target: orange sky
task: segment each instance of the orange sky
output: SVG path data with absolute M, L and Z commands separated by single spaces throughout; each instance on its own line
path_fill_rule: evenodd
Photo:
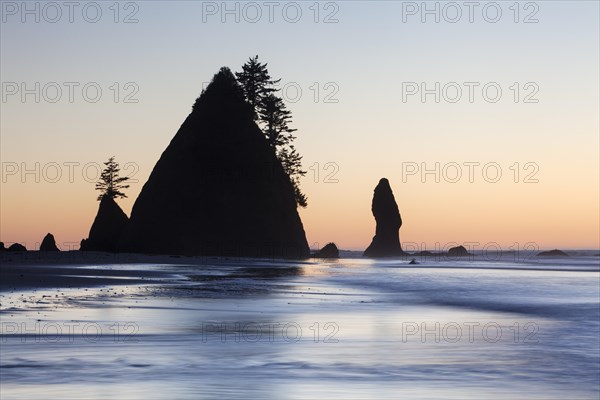
M 85 164 L 92 179 L 97 166 L 113 154 L 121 164 L 139 167 L 127 199 L 118 201 L 127 214 L 156 161 L 188 114 L 203 86 L 224 64 L 236 71 L 254 53 L 268 63 L 271 74 L 301 91 L 297 99 L 286 98 L 298 136 L 296 144 L 308 173 L 301 184 L 309 199 L 309 208 L 300 211 L 310 245 L 317 247 L 334 240 L 342 249 L 365 249 L 376 230 L 370 208 L 373 189 L 381 177 L 389 178 L 403 218 L 401 242 L 423 243 L 429 248 L 448 243 L 499 243 L 505 247 L 533 242 L 540 248 L 600 248 L 599 33 L 598 2 L 540 2 L 539 24 L 515 23 L 509 16 L 498 23 L 421 23 L 419 18 L 400 24 L 401 2 L 378 2 L 376 7 L 362 2 L 340 2 L 339 23 L 323 24 L 307 19 L 297 23 L 198 23 L 199 2 L 180 2 L 168 9 L 160 2 L 142 2 L 137 24 L 116 24 L 110 19 L 96 23 L 2 23 L 0 39 L 3 96 L 0 113 L 0 158 L 3 166 L 0 196 L 0 240 L 6 243 L 21 242 L 33 250 L 47 232 L 52 232 L 63 249 L 87 236 L 98 206 L 93 180 L 82 175 Z M 477 82 L 480 87 L 493 81 L 504 93 L 498 102 L 485 101 L 479 88 L 473 103 L 465 98 L 455 103 L 417 95 L 403 101 L 403 82 L 424 83 L 427 89 L 450 82 Z M 48 101 L 48 92 L 36 103 L 34 95 L 4 95 L 10 82 L 32 88 L 36 82 L 78 82 L 74 100 Z M 81 87 L 92 81 L 102 89 L 103 97 L 95 103 L 84 100 Z M 497 183 L 481 173 L 484 165 L 496 166 L 503 173 Z M 535 103 L 524 103 L 527 82 L 536 84 Z M 135 102 L 124 102 L 127 82 L 135 85 Z M 468 163 L 479 163 L 472 182 L 468 178 Z M 439 162 L 439 183 L 433 174 L 421 175 L 422 169 L 434 170 Z M 461 166 L 462 176 L 453 183 L 456 165 Z M 55 180 L 53 167 L 59 164 L 62 176 Z M 39 171 L 22 176 L 23 168 L 34 170 L 39 164 Z M 65 163 L 74 163 L 72 179 Z M 520 92 L 515 102 L 515 81 Z

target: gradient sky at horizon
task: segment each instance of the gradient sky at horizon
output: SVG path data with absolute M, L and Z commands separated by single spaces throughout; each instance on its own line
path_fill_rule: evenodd
M 519 23 L 514 23 L 514 1 L 498 2 L 503 13 L 497 23 L 486 22 L 481 9 L 488 7 L 487 19 L 495 18 L 492 2 L 480 2 L 470 24 L 466 6 L 459 22 L 451 23 L 456 11 L 439 1 L 440 23 L 431 14 L 421 23 L 421 14 L 402 16 L 415 2 L 318 2 L 319 22 L 315 22 L 315 2 L 297 2 L 303 13 L 296 24 L 293 2 L 277 2 L 272 23 L 263 2 L 257 2 L 263 14 L 257 23 L 248 22 L 256 10 L 239 1 L 239 23 L 234 22 L 235 14 L 220 15 L 222 2 L 148 1 L 119 3 L 118 23 L 114 23 L 114 1 L 98 2 L 103 13 L 97 23 L 86 22 L 81 10 L 88 5 L 88 19 L 96 17 L 89 2 L 80 2 L 70 24 L 66 7 L 57 23 L 45 21 L 55 17 L 55 10 L 44 2 L 28 2 L 30 8 L 40 6 L 40 23 L 31 14 L 21 23 L 21 2 L 3 2 L 0 35 L 0 74 L 2 85 L 0 152 L 3 172 L 0 197 L 0 241 L 22 243 L 33 250 L 47 232 L 52 232 L 63 249 L 86 237 L 98 207 L 93 179 L 83 179 L 83 166 L 92 162 L 88 176 L 93 177 L 96 166 L 113 154 L 121 164 L 139 167 L 126 199 L 118 200 L 127 215 L 152 168 L 187 115 L 202 88 L 223 65 L 236 71 L 255 53 L 285 85 L 297 135 L 296 143 L 309 174 L 301 182 L 310 206 L 300 212 L 311 248 L 334 240 L 340 248 L 362 250 L 369 244 L 376 228 L 370 209 L 373 190 L 381 176 L 390 179 L 404 222 L 400 235 L 404 246 L 433 247 L 466 242 L 497 243 L 506 248 L 531 242 L 542 248 L 600 248 L 599 3 L 595 1 L 551 1 L 519 2 Z M 424 104 L 417 94 L 403 101 L 403 82 L 434 84 L 457 82 L 464 92 L 456 104 L 428 95 Z M 56 104 L 47 101 L 56 94 L 51 86 L 36 104 L 33 95 L 7 94 L 13 83 L 34 87 L 56 81 L 64 90 Z M 93 81 L 103 90 L 97 103 L 86 102 L 80 88 Z M 493 81 L 503 90 L 497 103 L 484 100 L 481 87 Z M 23 165 L 31 169 L 40 164 L 39 183 L 34 174 L 21 175 Z M 64 82 L 78 82 L 72 104 Z M 478 82 L 472 104 L 464 82 Z M 422 166 L 432 170 L 439 163 L 439 183 L 433 174 L 421 175 Z M 135 83 L 137 104 L 123 101 Z M 536 104 L 522 101 L 537 87 Z M 470 183 L 467 163 L 479 163 Z M 61 166 L 62 178 L 52 184 L 56 164 Z M 514 103 L 512 84 L 519 82 L 519 101 Z M 123 19 L 134 10 L 137 23 L 123 23 Z M 503 176 L 494 184 L 495 166 L 499 166 Z M 118 103 L 113 100 L 115 81 L 120 89 Z M 414 175 L 402 174 L 416 165 L 420 171 Z M 539 23 L 522 23 L 530 13 Z M 454 184 L 457 164 L 463 176 Z M 447 97 L 455 97 L 454 89 L 448 85 Z M 73 183 L 66 163 L 73 163 Z M 485 177 L 481 171 L 484 165 L 492 166 Z M 294 103 L 295 87 L 303 93 Z

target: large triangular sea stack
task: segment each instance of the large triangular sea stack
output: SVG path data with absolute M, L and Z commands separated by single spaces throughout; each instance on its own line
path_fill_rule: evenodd
M 169 254 L 302 258 L 309 256 L 309 249 L 302 224 L 296 208 L 292 184 L 258 126 L 254 122 L 251 108 L 244 99 L 240 88 L 230 70 L 223 67 L 196 102 L 191 112 L 155 166 L 133 207 L 129 224 L 122 240 L 122 249 L 127 251 Z
M 402 220 L 391 188 L 388 179 L 382 178 L 375 189 L 372 204 L 372 211 L 376 221 L 376 233 L 369 247 L 365 250 L 364 255 L 370 257 L 376 257 L 399 256 L 405 254 L 401 247 L 399 236 L 399 230 L 402 224 Z

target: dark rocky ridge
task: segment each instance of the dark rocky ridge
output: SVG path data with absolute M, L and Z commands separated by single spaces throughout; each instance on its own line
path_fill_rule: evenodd
M 399 236 L 399 230 L 402 224 L 402 220 L 391 188 L 389 182 L 386 178 L 382 178 L 375 189 L 372 204 L 372 211 L 376 221 L 376 234 L 373 238 L 372 242 L 362 255 L 372 257 L 400 256 L 405 254 L 401 247 Z
M 56 245 L 54 236 L 50 233 L 48 233 L 43 239 L 40 246 L 40 251 L 60 251 Z
M 82 240 L 80 249 L 84 251 L 99 251 L 114 252 L 118 250 L 119 240 L 123 233 L 129 219 L 112 197 L 104 196 L 101 200 L 97 214 L 90 230 L 88 239 Z
M 264 136 L 253 120 L 252 111 L 244 99 L 241 90 L 230 70 L 223 68 L 195 103 L 192 111 L 159 159 L 133 207 L 130 222 L 122 239 L 120 248 L 125 251 L 167 254 L 305 258 L 310 254 L 303 227 L 297 211 L 292 185 Z

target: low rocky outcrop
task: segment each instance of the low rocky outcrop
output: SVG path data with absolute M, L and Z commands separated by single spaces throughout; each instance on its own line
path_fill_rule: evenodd
M 540 252 L 536 255 L 539 257 L 566 257 L 570 256 L 566 253 L 560 250 L 556 249 L 553 250 Z
M 438 253 L 432 252 L 427 250 L 423 250 L 412 254 L 414 256 L 420 256 L 424 257 L 431 256 L 436 256 L 440 254 Z
M 26 247 L 18 243 L 15 243 L 10 246 L 9 246 L 7 250 L 13 252 L 20 252 L 27 251 Z
M 363 255 L 369 257 L 377 257 L 400 256 L 405 254 L 401 247 L 399 236 L 399 230 L 402 224 L 400 213 L 391 188 L 389 182 L 386 178 L 382 178 L 375 189 L 372 204 L 372 212 L 376 221 L 376 233 L 369 247 L 364 251 Z
M 449 257 L 464 257 L 471 256 L 472 254 L 468 252 L 466 248 L 463 245 L 459 246 L 453 247 L 448 250 L 447 255 Z
M 98 211 L 89 233 L 89 237 L 81 241 L 81 245 L 80 250 L 85 251 L 97 251 L 114 252 L 118 250 L 119 241 L 129 220 L 127 216 L 111 196 L 105 196 L 101 199 Z
M 60 251 L 57 246 L 55 240 L 54 236 L 50 233 L 48 233 L 43 239 L 40 246 L 40 251 Z
M 7 250 L 3 242 L 0 242 L 0 251 L 5 251 Z
M 339 258 L 339 251 L 335 243 L 331 242 L 326 245 L 321 249 L 313 254 L 313 257 L 318 258 Z

